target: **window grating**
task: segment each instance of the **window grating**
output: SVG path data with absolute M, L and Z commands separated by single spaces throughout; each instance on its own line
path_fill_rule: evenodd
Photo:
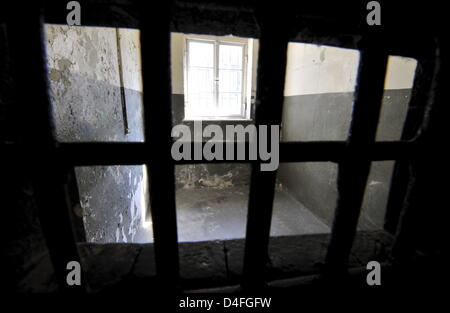
M 247 105 L 247 87 L 247 77 L 252 74 L 247 64 L 249 40 L 244 38 L 226 37 L 207 37 L 188 35 L 186 39 L 185 66 L 185 92 L 186 96 L 185 107 L 185 119 L 189 120 L 202 119 L 244 119 L 248 118 Z
M 169 9 L 165 6 L 158 13 L 164 24 L 146 18 L 141 26 L 144 90 L 152 99 L 144 97 L 145 111 L 145 143 L 85 143 L 56 145 L 49 111 L 50 107 L 43 49 L 42 24 L 38 8 L 35 4 L 30 10 L 20 10 L 20 20 L 8 24 L 11 48 L 24 61 L 17 65 L 20 73 L 27 73 L 16 78 L 20 84 L 29 88 L 28 93 L 33 95 L 36 105 L 31 104 L 26 92 L 18 96 L 28 113 L 26 119 L 34 128 L 34 132 L 29 134 L 25 146 L 9 148 L 8 159 L 24 160 L 23 156 L 36 151 L 43 152 L 28 165 L 35 184 L 41 222 L 60 287 L 66 289 L 65 274 L 68 261 L 79 260 L 74 238 L 70 230 L 67 196 L 67 178 L 70 173 L 68 169 L 76 165 L 148 164 L 153 183 L 150 190 L 155 243 L 157 273 L 163 286 L 174 289 L 178 284 L 179 269 L 174 186 L 174 165 L 170 153 L 171 138 L 170 75 Z M 331 239 L 326 258 L 326 273 L 333 275 L 345 271 L 357 224 L 371 160 L 410 160 L 422 142 L 427 142 L 428 123 L 414 141 L 374 142 L 381 103 L 388 53 L 379 46 L 361 46 L 361 54 L 354 107 L 348 141 L 342 142 L 281 143 L 280 148 L 280 162 L 329 161 L 337 162 L 339 166 L 338 186 L 339 196 Z M 270 19 L 262 10 L 264 14 L 258 14 L 261 31 L 261 44 L 259 55 L 256 124 L 280 124 L 286 62 L 287 34 L 291 29 L 274 22 L 277 14 L 287 20 L 289 15 L 282 12 L 273 12 Z M 266 261 L 276 172 L 261 172 L 257 165 L 252 171 L 244 265 L 244 286 L 257 288 L 264 286 L 264 267 Z M 419 59 L 411 101 L 424 111 L 432 112 L 431 107 L 426 105 L 434 71 L 434 52 Z M 410 211 L 407 202 L 405 208 L 406 215 L 401 221 L 393 255 L 401 259 L 410 252 L 407 238 L 411 230 L 408 224 L 417 208 Z M 158 84 L 152 86 L 145 76 L 158 74 Z M 414 197 L 415 190 L 421 186 L 411 184 L 408 193 Z M 152 44 L 156 41 L 161 49 L 152 49 Z M 39 184 L 44 177 L 52 184 Z M 154 64 L 147 63 L 152 58 L 160 60 Z M 413 124 L 413 130 L 421 127 Z M 71 287 L 71 291 L 81 288 Z M 30 38 L 26 42 L 21 38 Z

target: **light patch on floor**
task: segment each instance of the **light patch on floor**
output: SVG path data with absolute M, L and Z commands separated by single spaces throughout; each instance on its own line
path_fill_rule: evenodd
M 221 239 L 232 239 L 245 238 L 248 204 L 248 187 L 218 189 L 207 188 L 185 189 L 177 189 L 177 208 L 178 238 L 180 242 L 191 241 L 201 241 Z M 279 236 L 309 234 L 326 233 L 330 232 L 330 228 L 292 197 L 285 191 L 277 191 L 275 195 L 271 232 L 271 236 Z

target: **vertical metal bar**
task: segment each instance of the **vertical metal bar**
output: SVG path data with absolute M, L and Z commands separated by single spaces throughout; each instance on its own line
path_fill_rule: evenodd
M 332 234 L 326 258 L 326 269 L 325 274 L 339 275 L 345 273 L 350 252 L 355 234 L 364 193 L 370 168 L 371 161 L 360 157 L 356 154 L 357 150 L 369 145 L 374 142 L 382 100 L 387 61 L 387 55 L 382 52 L 371 50 L 361 52 L 352 118 L 349 137 L 347 142 L 349 154 L 346 159 L 339 163 L 338 184 L 339 196 L 332 230 Z
M 214 109 L 217 111 L 219 108 L 219 42 L 216 40 L 214 40 L 214 68 Z
M 41 226 L 53 265 L 57 282 L 61 291 L 79 292 L 83 291 L 85 283 L 82 278 L 82 286 L 70 286 L 66 283 L 67 265 L 70 261 L 80 261 L 76 244 L 74 239 L 69 212 L 70 208 L 70 203 L 67 192 L 68 170 L 56 156 L 55 149 L 57 144 L 53 133 L 53 129 L 51 106 L 48 93 L 48 85 L 43 24 L 39 5 L 32 3 L 24 11 L 22 7 L 15 7 L 7 23 L 10 47 L 14 60 L 14 77 L 17 88 L 24 88 L 17 93 L 17 100 L 22 109 L 21 127 L 23 142 L 31 151 L 35 151 L 36 155 L 32 155 L 24 166 L 28 168 L 32 177 Z
M 148 166 L 150 177 L 150 197 L 154 236 L 155 258 L 157 273 L 161 287 L 170 289 L 177 286 L 179 275 L 179 264 L 175 196 L 174 166 L 171 157 L 171 146 L 172 142 L 171 133 L 172 123 L 171 100 L 170 46 L 170 10 L 171 4 L 169 0 L 169 3 L 161 2 L 152 7 L 153 13 L 151 18 L 145 16 L 148 12 L 142 8 L 141 12 L 145 12 L 141 19 L 141 32 L 144 109 L 145 144 L 152 153 L 152 161 Z
M 287 34 L 282 25 L 276 23 L 282 19 L 276 19 L 273 15 L 269 19 L 267 10 L 261 13 L 261 35 L 258 60 L 257 91 L 257 97 L 255 113 L 255 125 L 280 125 L 281 121 L 287 52 L 287 45 L 288 39 Z M 274 192 L 277 171 L 260 171 L 260 164 L 253 164 L 250 189 L 244 258 L 243 277 L 242 286 L 248 289 L 263 288 L 265 284 L 264 270 L 268 260 L 268 249 Z
M 433 75 L 434 67 L 434 56 L 431 54 L 418 61 L 409 106 L 402 133 L 401 141 L 413 140 L 417 134 L 423 119 Z M 400 213 L 404 199 L 406 195 L 408 184 L 410 177 L 409 173 L 410 161 L 398 160 L 395 164 L 393 175 L 391 181 L 386 212 L 384 229 L 391 233 L 395 233 L 398 224 Z
M 403 205 L 398 227 L 395 235 L 395 239 L 391 254 L 394 265 L 403 265 L 411 259 L 417 246 L 418 232 L 421 231 L 421 237 L 425 232 L 428 237 L 434 229 L 443 229 L 446 220 L 442 208 L 442 197 L 447 191 L 447 186 L 439 180 L 437 172 L 441 171 L 442 161 L 446 160 L 442 152 L 442 143 L 447 140 L 447 115 L 444 109 L 447 103 L 446 88 L 443 83 L 443 79 L 449 71 L 448 65 L 441 56 L 446 46 L 440 43 L 435 52 L 435 65 L 432 72 L 427 74 L 431 80 L 428 90 L 424 88 L 418 92 L 418 97 L 426 103 L 424 119 L 416 139 L 421 148 L 412 161 L 409 168 L 411 178 L 407 188 L 406 196 Z M 439 240 L 444 241 L 435 237 L 433 241 L 436 246 L 440 246 Z M 429 207 L 431 210 L 422 210 Z M 409 271 L 405 267 L 405 272 Z M 430 224 L 430 216 L 432 221 Z
M 78 186 L 78 182 L 77 182 L 75 169 L 76 168 L 72 167 L 67 170 L 67 183 L 66 181 L 67 189 L 67 197 L 69 201 L 69 208 L 71 208 L 69 215 L 71 219 L 74 236 L 76 242 L 86 242 L 86 233 L 84 225 L 83 216 L 83 210 L 81 205 Z

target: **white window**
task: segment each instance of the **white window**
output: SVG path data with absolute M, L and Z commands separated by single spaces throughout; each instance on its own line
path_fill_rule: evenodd
M 247 104 L 249 99 L 246 88 L 247 82 L 247 59 L 248 45 L 246 40 L 237 41 L 223 40 L 213 40 L 188 37 L 186 41 L 185 72 L 185 119 L 244 119 L 248 118 L 248 108 Z

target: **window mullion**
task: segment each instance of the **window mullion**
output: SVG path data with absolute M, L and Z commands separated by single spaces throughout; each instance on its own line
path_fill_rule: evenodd
M 214 43 L 215 47 L 214 64 L 214 96 L 216 113 L 219 107 L 219 68 L 219 43 L 220 42 L 216 41 Z
M 242 46 L 242 51 L 243 59 L 242 57 L 241 78 L 241 116 L 245 117 L 246 116 L 247 104 L 247 78 L 248 72 L 247 74 L 248 58 L 248 49 L 247 45 L 243 45 L 245 46 Z

